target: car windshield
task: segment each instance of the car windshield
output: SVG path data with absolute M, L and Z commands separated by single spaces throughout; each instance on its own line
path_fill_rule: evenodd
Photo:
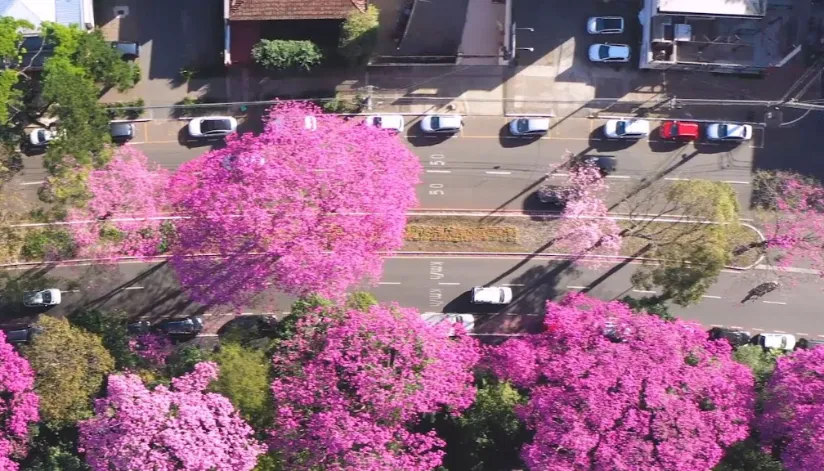
M 505 294 L 504 290 L 499 290 L 500 294 L 499 302 L 503 303 L 505 302 Z
M 382 124 L 382 118 L 379 116 L 374 118 L 374 125 L 378 127 L 380 127 Z
M 519 119 L 517 123 L 517 128 L 519 132 L 524 133 L 528 132 L 530 130 L 529 127 L 529 123 L 528 119 Z
M 217 131 L 227 131 L 231 128 L 229 120 L 204 120 L 201 124 L 201 132 L 206 133 Z
M 616 125 L 616 132 L 619 136 L 626 133 L 626 129 L 627 123 L 624 121 L 618 121 Z
M 718 133 L 719 137 L 726 137 L 728 132 L 728 128 L 727 125 L 723 125 L 723 124 L 718 126 Z
M 601 45 L 598 50 L 598 55 L 600 59 L 607 59 L 610 57 L 609 52 L 609 47 L 605 45 Z
M 43 129 L 41 129 L 37 131 L 37 136 L 39 141 L 42 142 L 46 141 L 47 137 L 46 131 Z
M 42 293 L 42 298 L 43 302 L 47 304 L 52 302 L 52 299 L 51 294 L 49 291 L 45 291 L 43 292 Z
M 597 32 L 604 29 L 604 22 L 603 18 L 596 18 L 595 23 Z
M 439 117 L 436 116 L 431 118 L 431 125 L 432 129 L 438 129 L 440 126 L 440 122 Z
M 672 124 L 671 130 L 671 134 L 674 136 L 678 136 L 679 134 L 679 128 L 678 124 Z

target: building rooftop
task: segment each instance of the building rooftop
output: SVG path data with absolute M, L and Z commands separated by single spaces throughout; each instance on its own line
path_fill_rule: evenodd
M 672 14 L 692 14 L 726 16 L 763 16 L 766 12 L 767 4 L 767 0 L 657 0 L 657 11 L 661 13 Z
M 87 5 L 82 0 L 0 0 L 0 16 L 10 16 L 15 18 L 27 20 L 33 24 L 36 30 L 42 21 L 56 22 L 64 25 L 75 24 L 82 26 L 88 22 L 87 17 L 92 12 L 86 12 Z
M 332 19 L 344 19 L 351 11 L 358 9 L 362 11 L 366 8 L 367 0 L 231 0 L 230 15 L 231 20 L 263 21 L 270 20 L 309 20 Z

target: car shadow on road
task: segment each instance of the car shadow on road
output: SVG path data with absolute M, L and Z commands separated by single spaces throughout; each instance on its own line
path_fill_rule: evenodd
M 224 137 L 206 138 L 197 139 L 190 136 L 188 132 L 188 126 L 183 126 L 178 133 L 178 143 L 182 146 L 184 146 L 190 149 L 202 147 L 211 147 L 210 150 L 219 149 L 225 147 L 225 141 Z
M 648 140 L 649 147 L 652 152 L 661 153 L 668 153 L 675 152 L 685 147 L 688 143 L 687 141 L 669 140 L 665 140 L 659 137 L 655 137 Z M 656 131 L 650 136 L 660 136 L 660 132 Z
M 720 143 L 705 141 L 696 141 L 694 145 L 697 151 L 702 154 L 710 154 L 729 153 L 745 143 L 733 142 L 720 142 Z
M 457 133 L 425 133 L 421 130 L 419 125 L 407 127 L 406 136 L 407 140 L 413 147 L 428 147 L 438 145 L 443 143 L 447 140 L 457 135 Z

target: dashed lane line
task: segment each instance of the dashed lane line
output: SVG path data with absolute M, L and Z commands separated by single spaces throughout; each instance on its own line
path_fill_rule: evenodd
M 376 284 L 381 285 L 399 285 L 402 283 L 400 282 L 379 282 Z
M 445 286 L 457 286 L 461 284 L 458 282 L 440 282 L 437 284 Z
M 772 301 L 762 301 L 763 303 L 768 304 L 784 305 L 788 304 L 786 302 Z
M 145 289 L 145 287 L 139 286 L 130 286 L 123 289 L 126 290 L 141 290 Z
M 587 289 L 587 287 L 585 286 L 579 286 L 569 285 L 565 287 L 569 289 L 576 289 L 580 290 Z
M 493 175 L 509 175 L 513 172 L 509 171 L 487 171 L 484 173 L 488 174 Z
M 722 299 L 722 297 L 721 296 L 707 295 L 702 295 L 702 298 L 717 299 Z
M 637 293 L 648 294 L 657 294 L 657 292 L 656 291 L 646 290 L 641 290 L 633 289 L 632 291 Z

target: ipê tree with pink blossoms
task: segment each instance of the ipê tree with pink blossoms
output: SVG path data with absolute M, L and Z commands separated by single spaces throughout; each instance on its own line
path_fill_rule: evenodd
M 196 365 L 192 373 L 173 379 L 170 388 L 161 385 L 152 390 L 147 389 L 139 377 L 132 374 L 108 376 L 107 396 L 96 400 L 94 418 L 80 422 L 79 450 L 85 454 L 87 462 L 94 471 L 139 471 L 143 470 L 170 471 L 249 471 L 256 465 L 257 457 L 266 450 L 255 439 L 253 430 L 239 415 L 229 400 L 221 395 L 204 391 L 212 380 L 217 378 L 218 369 L 214 363 L 204 362 Z
M 573 165 L 569 171 L 570 198 L 565 203 L 555 235 L 555 246 L 578 257 L 596 254 L 601 255 L 615 255 L 619 253 L 622 243 L 621 230 L 615 220 L 610 218 L 604 198 L 608 188 L 601 170 L 594 162 L 586 160 Z
M 227 137 L 225 148 L 212 151 L 182 165 L 171 181 L 171 198 L 177 211 L 188 218 L 178 222 L 172 263 L 184 288 L 199 302 L 241 304 L 271 284 L 288 293 L 302 295 L 307 293 L 336 294 L 366 278 L 378 278 L 382 267 L 382 255 L 402 246 L 407 211 L 418 203 L 414 190 L 422 168 L 418 159 L 394 134 L 337 116 L 322 113 L 314 105 L 291 103 L 275 105 L 266 117 L 263 134 Z
M 634 313 L 622 302 L 605 302 L 574 293 L 558 303 L 548 301 L 544 332 L 509 341 L 491 349 L 488 366 L 499 379 L 510 381 L 529 395 L 529 401 L 515 411 L 534 434 L 533 440 L 522 448 L 522 458 L 531 470 L 574 471 L 686 470 L 707 471 L 718 463 L 726 447 L 747 437 L 755 399 L 753 375 L 747 367 L 732 361 L 730 345 L 725 341 L 709 341 L 703 327 L 680 321 L 669 322 L 652 315 Z
M 27 360 L 20 356 L 6 340 L 5 332 L 0 331 L 0 470 L 15 471 L 20 468 L 16 461 L 25 456 L 30 437 L 29 432 L 29 426 L 39 421 L 39 399 L 34 390 L 34 383 L 35 375 Z
M 763 414 L 759 417 L 758 422 L 762 444 L 779 455 L 784 466 L 790 471 L 804 471 L 824 469 L 824 443 L 821 439 L 824 434 L 824 347 L 807 350 L 797 350 L 791 354 L 779 357 L 773 374 L 766 387 Z
M 104 257 L 129 256 L 146 257 L 158 254 L 164 241 L 164 228 L 171 224 L 159 218 L 168 209 L 167 196 L 169 176 L 167 171 L 154 164 L 149 164 L 145 155 L 132 146 L 122 146 L 117 149 L 112 159 L 104 168 L 89 173 L 87 186 L 91 197 L 83 208 L 70 210 L 68 215 L 69 227 L 80 257 Z
M 765 239 L 735 248 L 735 254 L 741 254 L 749 250 L 756 250 L 765 256 L 767 262 L 783 268 L 799 261 L 806 267 L 817 270 L 824 276 L 824 189 L 818 181 L 794 173 L 782 172 L 759 172 L 754 179 L 754 193 L 755 203 L 760 209 L 758 221 Z
M 474 401 L 473 369 L 479 358 L 479 350 L 475 340 L 467 336 L 459 325 L 427 325 L 416 310 L 390 305 L 376 305 L 363 312 L 344 308 L 319 308 L 303 315 L 297 323 L 295 336 L 283 342 L 274 356 L 275 379 L 272 384 L 275 412 L 270 445 L 285 461 L 287 469 L 306 469 L 392 471 L 421 471 L 434 469 L 442 463 L 444 442 L 434 432 L 420 433 L 411 430 L 423 415 L 445 410 L 457 415 Z

